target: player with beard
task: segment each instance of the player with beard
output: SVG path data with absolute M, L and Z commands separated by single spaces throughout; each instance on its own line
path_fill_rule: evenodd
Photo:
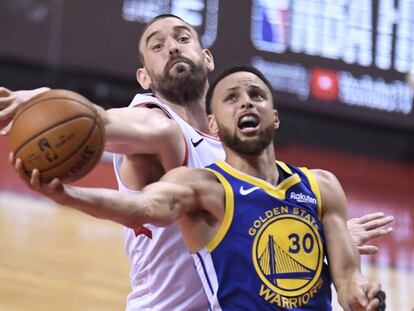
M 331 310 L 331 276 L 338 293 L 338 299 L 344 310 L 377 310 L 380 301 L 374 296 L 380 291 L 380 285 L 369 280 L 361 274 L 358 254 L 346 227 L 346 199 L 341 186 L 333 174 L 327 171 L 299 168 L 276 160 L 273 143 L 275 130 L 279 129 L 279 120 L 269 83 L 261 73 L 252 67 L 233 67 L 221 74 L 213 84 L 207 95 L 207 103 L 214 113 L 210 117 L 210 129 L 221 138 L 225 152 L 225 161 L 218 161 L 204 169 L 177 168 L 170 171 L 157 182 L 146 186 L 140 193 L 130 194 L 104 189 L 80 188 L 61 185 L 57 179 L 47 186 L 48 196 L 58 202 L 95 216 L 104 213 L 114 220 L 133 228 L 150 223 L 157 226 L 169 226 L 178 221 L 187 247 L 194 259 L 212 310 Z M 40 190 L 39 173 L 33 173 L 30 186 Z M 24 176 L 20 160 L 16 164 L 17 171 Z M 297 199 L 295 193 L 301 193 L 301 200 Z M 326 263 L 325 257 L 329 258 L 329 267 Z
M 146 26 L 140 39 L 138 52 L 143 66 L 137 70 L 137 79 L 144 89 L 150 89 L 155 97 L 138 94 L 128 108 L 111 109 L 106 111 L 96 106 L 104 120 L 107 137 L 106 151 L 115 152 L 114 164 L 120 192 L 137 192 L 150 183 L 158 180 L 167 171 L 181 165 L 192 167 L 203 167 L 225 157 L 220 141 L 209 135 L 208 123 L 206 118 L 204 97 L 208 87 L 207 74 L 215 68 L 211 53 L 201 47 L 198 36 L 193 27 L 178 17 L 170 15 L 163 15 L 155 18 Z M 176 225 L 160 228 L 149 225 L 136 228 L 126 221 L 125 238 L 126 251 L 131 263 L 131 270 L 130 274 L 132 291 L 128 297 L 127 310 L 199 310 L 207 308 L 207 302 L 189 255 L 181 239 Z M 379 227 L 390 222 L 393 218 L 381 218 L 377 213 L 354 221 L 350 229 L 362 251 L 375 252 L 376 247 L 363 245 L 369 239 L 390 232 Z M 18 107 L 40 92 L 45 92 L 46 88 L 29 91 L 11 92 L 3 88 L 0 91 L 0 118 L 6 125 Z M 111 214 L 97 213 L 97 217 L 113 219 Z M 4 129 L 3 134 L 8 132 L 9 126 Z M 43 188 L 34 188 L 41 193 Z
M 106 137 L 106 151 L 114 152 L 114 168 L 120 192 L 134 193 L 152 182 L 157 181 L 165 172 L 182 165 L 193 167 L 204 167 L 225 156 L 219 139 L 209 136 L 208 122 L 205 113 L 205 103 L 204 99 L 208 86 L 207 73 L 215 68 L 213 59 L 209 51 L 201 47 L 198 36 L 193 27 L 178 17 L 169 15 L 162 15 L 153 19 L 144 29 L 138 45 L 138 52 L 142 67 L 138 68 L 136 75 L 139 83 L 145 90 L 151 90 L 154 96 L 137 94 L 128 108 L 110 109 L 106 111 L 96 106 L 105 123 Z M 125 249 L 131 263 L 130 276 L 132 289 L 127 299 L 126 310 L 207 310 L 208 303 L 195 269 L 193 261 L 183 242 L 177 224 L 162 229 L 149 224 L 142 227 L 135 227 L 125 222 Z M 36 94 L 48 89 L 39 89 L 31 92 L 12 93 L 1 102 L 10 102 L 3 116 Z M 99 212 L 97 216 L 111 219 L 111 215 Z

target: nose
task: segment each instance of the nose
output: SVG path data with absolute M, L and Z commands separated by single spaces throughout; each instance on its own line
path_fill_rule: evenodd
M 246 97 L 242 99 L 241 104 L 241 108 L 244 109 L 250 109 L 254 106 L 253 105 L 249 97 L 247 95 Z
M 170 55 L 179 54 L 180 52 L 179 46 L 177 42 L 175 41 L 177 40 L 168 40 L 170 41 L 169 44 L 169 51 Z

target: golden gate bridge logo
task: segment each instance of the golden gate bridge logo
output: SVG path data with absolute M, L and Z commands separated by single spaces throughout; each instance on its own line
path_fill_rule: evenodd
M 268 245 L 262 253 L 258 259 L 260 267 L 265 275 L 270 282 L 277 286 L 278 284 L 278 280 L 285 279 L 303 279 L 310 280 L 314 275 L 316 271 L 315 270 L 305 266 L 293 258 L 285 251 L 279 246 L 275 243 L 273 235 L 269 235 Z
M 263 283 L 275 292 L 285 296 L 292 297 L 301 295 L 310 290 L 315 284 L 319 278 L 321 273 L 323 261 L 323 250 L 320 236 L 316 229 L 308 222 L 296 215 L 281 215 L 265 223 L 257 233 L 253 245 L 253 258 L 255 269 Z

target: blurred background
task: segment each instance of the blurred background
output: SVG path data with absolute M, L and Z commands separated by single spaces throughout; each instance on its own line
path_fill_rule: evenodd
M 380 249 L 378 255 L 362 257 L 364 272 L 381 282 L 388 296 L 388 310 L 411 310 L 414 306 L 414 244 L 413 240 L 414 208 L 414 111 L 413 107 L 414 65 L 414 0 L 141 0 L 0 0 L 0 85 L 15 90 L 46 86 L 77 91 L 105 108 L 127 106 L 136 92 L 142 92 L 135 79 L 137 64 L 137 40 L 146 22 L 160 13 L 173 13 L 185 19 L 199 31 L 203 44 L 211 50 L 215 58 L 216 69 L 211 78 L 225 66 L 233 64 L 251 64 L 264 72 L 274 87 L 282 124 L 277 136 L 276 157 L 292 164 L 330 170 L 338 176 L 348 196 L 350 216 L 360 216 L 373 211 L 394 215 L 393 234 L 373 241 Z M 122 310 L 129 289 L 128 264 L 122 249 L 122 228 L 109 222 L 97 220 L 73 211 L 57 207 L 26 189 L 9 167 L 7 157 L 10 150 L 7 138 L 0 139 L 0 310 Z M 96 169 L 78 184 L 92 186 L 115 187 L 110 155 L 106 155 Z

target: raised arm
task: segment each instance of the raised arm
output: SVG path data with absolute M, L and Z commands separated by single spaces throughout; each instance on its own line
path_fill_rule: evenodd
M 182 132 L 178 123 L 170 119 L 160 109 L 136 108 L 121 108 L 105 110 L 98 105 L 94 105 L 105 124 L 106 136 L 106 150 L 116 153 L 128 155 L 137 154 L 151 154 L 159 156 L 161 161 L 166 169 L 177 167 L 183 163 L 185 156 L 185 144 Z M 26 103 L 35 96 L 51 89 L 43 88 L 27 91 L 17 91 L 13 92 L 5 88 L 0 88 L 0 134 L 5 135 L 9 133 L 11 126 L 11 121 L 18 108 Z M 147 100 L 151 100 L 150 96 Z
M 369 280 L 360 273 L 360 261 L 358 252 L 350 236 L 346 226 L 347 212 L 347 204 L 344 192 L 340 184 L 334 175 L 330 172 L 319 170 L 313 170 L 318 182 L 320 188 L 323 208 L 322 222 L 327 243 L 327 248 L 330 270 L 333 281 L 338 294 L 338 300 L 345 311 L 365 309 L 363 310 L 376 310 L 379 304 L 379 300 L 374 297 L 380 289 L 380 284 Z
M 184 138 L 181 128 L 177 122 L 169 118 L 159 109 L 149 109 L 144 107 L 134 108 L 118 108 L 105 110 L 97 105 L 98 111 L 104 120 L 106 133 L 106 143 L 105 150 L 116 153 L 128 155 L 139 154 L 148 154 L 157 155 L 166 170 L 177 167 L 183 164 L 186 150 Z

